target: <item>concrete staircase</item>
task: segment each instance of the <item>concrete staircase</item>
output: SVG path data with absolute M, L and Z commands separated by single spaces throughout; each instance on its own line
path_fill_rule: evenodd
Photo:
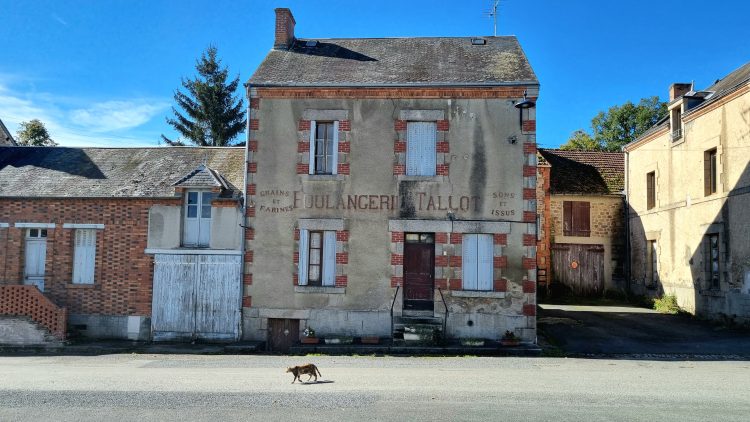
M 412 311 L 400 316 L 394 316 L 393 327 L 393 341 L 394 345 L 436 345 L 441 343 L 443 339 L 443 318 L 434 316 L 433 312 L 429 311 Z
M 61 347 L 64 343 L 57 337 L 51 333 L 42 325 L 36 322 L 29 317 L 21 316 L 0 316 L 0 347 L 5 346 L 34 346 Z

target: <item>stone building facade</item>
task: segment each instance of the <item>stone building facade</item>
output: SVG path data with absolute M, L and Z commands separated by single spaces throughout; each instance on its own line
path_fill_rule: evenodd
M 680 306 L 692 313 L 708 318 L 750 322 L 750 223 L 750 134 L 747 111 L 750 107 L 750 62 L 700 92 L 690 84 L 673 84 L 670 88 L 669 115 L 641 137 L 625 147 L 627 167 L 628 226 L 631 254 L 631 291 L 651 296 L 674 293 Z
M 542 293 L 547 293 L 563 285 L 577 295 L 601 296 L 608 290 L 624 292 L 626 288 L 624 281 L 625 248 L 623 195 L 624 181 L 624 167 L 623 154 L 591 151 L 571 151 L 551 149 L 538 149 L 539 159 L 537 193 L 540 225 L 538 255 L 539 286 Z
M 448 337 L 481 337 L 498 340 L 507 329 L 529 342 L 535 341 L 536 225 L 536 163 L 534 102 L 538 94 L 538 83 L 515 37 L 363 39 L 299 39 L 294 37 L 294 19 L 288 9 L 277 9 L 275 46 L 247 84 L 250 106 L 243 317 L 243 337 L 268 341 L 272 349 L 282 350 L 311 328 L 320 335 L 391 337 L 393 318 L 417 316 L 443 321 Z

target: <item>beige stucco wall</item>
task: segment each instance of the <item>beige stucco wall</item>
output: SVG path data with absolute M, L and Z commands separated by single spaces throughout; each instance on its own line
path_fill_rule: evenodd
M 451 312 L 448 331 L 451 336 L 499 338 L 506 329 L 515 330 L 528 341 L 535 341 L 535 317 L 522 315 L 523 304 L 535 304 L 534 294 L 523 293 L 521 284 L 524 279 L 535 280 L 535 271 L 522 269 L 522 257 L 535 255 L 535 246 L 523 247 L 523 233 L 535 233 L 535 224 L 522 222 L 524 211 L 535 211 L 535 202 L 521 199 L 525 182 L 532 189 L 534 176 L 524 181 L 523 164 L 535 165 L 535 154 L 525 159 L 523 141 L 533 142 L 533 135 L 521 134 L 518 111 L 509 99 L 458 100 L 452 99 L 395 100 L 391 99 L 317 99 L 297 100 L 260 98 L 260 109 L 252 111 L 252 119 L 258 119 L 259 130 L 251 132 L 251 139 L 258 142 L 257 152 L 251 153 L 251 160 L 257 164 L 257 172 L 249 175 L 249 183 L 255 184 L 256 194 L 247 201 L 256 214 L 245 222 L 254 229 L 254 238 L 245 244 L 253 254 L 252 263 L 246 264 L 246 274 L 252 274 L 252 284 L 245 285 L 245 295 L 252 298 L 252 306 L 243 310 L 243 334 L 245 338 L 266 340 L 267 318 L 301 318 L 300 330 L 310 325 L 320 334 L 376 335 L 390 336 L 390 307 L 395 294 L 397 315 L 401 308 L 401 297 L 391 285 L 391 278 L 399 274 L 400 266 L 390 265 L 394 253 L 389 224 L 396 220 L 429 220 L 445 223 L 451 232 L 448 211 L 453 212 L 457 223 L 464 220 L 507 220 L 507 245 L 501 253 L 507 257 L 508 267 L 495 270 L 508 280 L 507 292 L 475 298 L 454 297 L 449 288 L 444 293 Z M 297 245 L 293 234 L 301 219 L 336 219 L 348 233 L 348 241 L 339 244 L 338 253 L 348 252 L 348 265 L 337 267 L 337 275 L 347 275 L 346 288 L 316 293 L 302 292 L 292 284 L 297 265 L 292 261 Z M 449 176 L 421 177 L 394 176 L 394 141 L 400 137 L 393 124 L 403 110 L 440 111 L 449 122 L 448 132 L 438 132 L 438 141 L 449 141 L 450 153 L 438 153 L 438 164 L 449 163 Z M 351 150 L 343 159 L 350 164 L 350 175 L 319 177 L 296 174 L 296 163 L 307 163 L 307 152 L 298 152 L 298 141 L 305 141 L 306 132 L 299 132 L 298 123 L 312 110 L 342 110 L 351 124 L 351 130 L 340 134 L 339 142 L 349 142 Z M 345 202 L 353 195 L 367 195 L 365 209 L 336 208 L 340 198 Z M 460 278 L 460 269 L 436 268 L 436 278 Z M 460 255 L 461 245 L 436 247 L 436 255 Z M 444 309 L 436 288 L 435 313 L 440 314 Z M 327 206 L 308 208 L 316 199 Z M 461 209 L 463 198 L 471 205 Z M 378 195 L 372 203 L 369 195 Z
M 604 249 L 604 290 L 622 290 L 626 287 L 616 278 L 622 274 L 622 254 L 624 245 L 623 230 L 623 198 L 618 195 L 566 195 L 552 194 L 550 202 L 551 226 L 551 244 L 581 244 L 602 245 Z M 590 203 L 590 236 L 565 236 L 563 229 L 563 205 L 564 201 L 581 201 Z
M 175 249 L 180 248 L 182 235 L 182 206 L 155 205 L 149 209 L 149 221 L 147 249 Z M 239 250 L 242 246 L 242 235 L 243 231 L 240 226 L 242 222 L 242 209 L 238 206 L 235 207 L 212 207 L 211 235 L 208 249 L 220 249 Z
M 725 104 L 687 115 L 683 124 L 683 138 L 676 142 L 671 142 L 668 130 L 651 140 L 633 148 L 627 155 L 628 196 L 630 207 L 630 220 L 632 289 L 639 293 L 658 295 L 663 292 L 676 294 L 680 305 L 691 312 L 714 318 L 722 314 L 738 320 L 750 320 L 750 207 L 750 111 L 750 89 L 745 86 L 735 98 L 727 98 Z M 704 242 L 706 233 L 719 233 L 721 289 L 711 290 L 706 280 Z M 658 269 L 660 281 L 656 289 L 647 289 L 644 284 L 647 265 L 646 240 L 657 240 Z M 717 192 L 708 196 L 704 193 L 704 151 L 717 148 Z M 656 207 L 646 210 L 646 173 L 656 171 Z

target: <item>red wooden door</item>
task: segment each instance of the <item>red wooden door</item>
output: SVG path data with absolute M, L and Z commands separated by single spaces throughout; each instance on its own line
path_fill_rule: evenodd
M 403 268 L 404 274 L 404 309 L 419 310 L 433 310 L 434 266 L 434 242 L 432 234 L 407 234 L 407 238 L 404 245 L 404 264 Z M 414 239 L 409 242 L 409 238 Z

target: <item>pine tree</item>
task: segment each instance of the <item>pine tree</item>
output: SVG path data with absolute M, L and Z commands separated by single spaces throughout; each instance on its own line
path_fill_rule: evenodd
M 196 63 L 196 69 L 199 75 L 194 79 L 182 79 L 182 85 L 187 92 L 175 91 L 174 96 L 177 105 L 184 110 L 185 115 L 172 108 L 175 118 L 167 118 L 166 121 L 177 130 L 183 139 L 199 146 L 229 146 L 237 135 L 244 131 L 246 122 L 242 98 L 236 99 L 234 95 L 239 83 L 239 75 L 231 82 L 227 84 L 228 68 L 221 68 L 221 61 L 217 59 L 217 49 L 213 46 L 209 46 Z M 163 142 L 172 145 L 185 145 L 182 140 L 173 141 L 161 134 Z

